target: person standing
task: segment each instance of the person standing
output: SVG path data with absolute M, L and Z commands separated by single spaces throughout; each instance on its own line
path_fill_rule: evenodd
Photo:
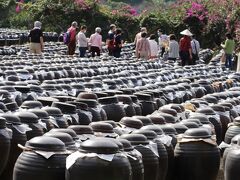
M 77 28 L 78 24 L 75 20 L 74 22 L 72 22 L 71 26 L 68 30 L 68 31 L 70 38 L 68 45 L 67 43 L 68 47 L 68 55 L 73 55 L 75 54 L 76 46 L 76 40 Z
M 230 69 L 231 71 L 233 67 L 233 66 L 232 62 L 234 50 L 235 50 L 235 41 L 233 39 L 232 35 L 229 33 L 226 34 L 226 39 L 225 44 L 220 45 L 223 47 L 225 54 L 225 59 L 226 57 L 225 63 L 225 67 Z
M 162 58 L 165 52 L 166 52 L 166 48 L 168 45 L 168 37 L 165 33 L 164 35 L 163 33 L 159 28 L 158 33 L 159 39 L 158 39 L 161 52 L 161 56 Z
M 116 34 L 114 38 L 114 49 L 113 53 L 114 57 L 119 58 L 120 58 L 121 54 L 121 50 L 123 45 L 122 35 L 122 31 L 119 27 L 117 30 L 116 28 Z
M 81 29 L 77 36 L 77 38 L 79 50 L 80 57 L 85 57 L 86 51 L 87 51 L 88 43 L 88 39 L 87 39 L 85 34 L 87 30 L 87 27 L 83 25 L 82 27 L 81 25 Z
M 30 45 L 30 53 L 39 54 L 41 54 L 44 48 L 43 33 L 41 29 L 41 24 L 42 26 L 41 22 L 37 21 L 34 22 L 34 27 L 30 32 L 29 36 L 27 37 L 29 37 Z
M 176 40 L 176 36 L 173 34 L 172 33 L 169 37 L 170 41 L 169 41 L 168 60 L 172 60 L 176 61 L 179 57 L 179 45 L 177 41 Z
M 102 48 L 102 35 L 99 33 L 101 33 L 101 29 L 102 28 L 98 27 L 95 29 L 95 33 L 91 35 L 89 41 L 91 54 L 94 58 L 96 53 L 98 57 L 99 55 L 100 57 L 100 53 Z
M 113 55 L 114 47 L 114 40 L 116 28 L 116 25 L 112 24 L 110 25 L 110 29 L 108 33 L 107 42 L 106 42 L 109 54 L 109 56 L 113 56 L 114 54 Z
M 147 38 L 147 33 L 143 32 L 141 35 L 141 38 L 137 41 L 136 48 L 136 57 L 138 58 L 142 58 L 146 60 L 149 59 L 149 58 L 151 54 L 150 46 L 149 41 Z
M 141 35 L 142 33 L 146 33 L 147 35 L 147 31 L 146 27 L 141 27 L 140 32 L 136 34 L 134 41 L 135 46 L 136 45 L 139 39 L 140 40 L 141 39 Z
M 187 29 L 183 31 L 179 34 L 181 34 L 184 36 L 180 39 L 179 48 L 180 52 L 179 52 L 182 63 L 182 66 L 188 65 L 192 65 L 192 56 L 191 39 L 192 33 Z
M 158 54 L 158 45 L 155 39 L 156 39 L 156 36 L 153 34 L 151 34 L 149 39 L 150 49 L 150 59 L 152 59 L 157 58 Z
M 191 42 L 192 54 L 192 59 L 193 65 L 195 65 L 197 60 L 199 60 L 200 45 L 199 41 L 197 41 L 195 35 L 193 35 L 192 38 Z

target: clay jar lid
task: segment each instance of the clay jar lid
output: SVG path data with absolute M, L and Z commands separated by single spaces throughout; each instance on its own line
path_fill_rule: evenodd
M 176 123 L 176 118 L 170 114 L 165 113 L 161 112 L 157 113 L 161 116 L 163 116 L 165 119 L 166 123 Z
M 192 118 L 187 119 L 180 121 L 182 122 L 193 122 L 197 124 L 198 126 L 202 126 L 202 124 L 200 120 L 196 118 L 197 119 Z
M 16 102 L 10 102 L 12 103 L 7 103 L 5 104 L 7 109 L 10 111 L 15 111 L 19 109 L 19 108 Z
M 226 109 L 226 107 L 232 109 L 233 107 L 234 106 L 230 103 L 222 102 L 218 104 L 221 105 L 225 107 Z
M 119 142 L 122 143 L 124 151 L 129 152 L 129 151 L 133 151 L 134 149 L 131 144 L 131 142 L 125 139 L 118 138 Z
M 45 133 L 44 136 L 57 138 L 58 139 L 60 140 L 65 144 L 66 148 L 70 150 L 71 149 L 77 149 L 75 145 L 75 143 L 73 139 L 69 134 L 61 132 L 47 132 L 49 133 Z M 73 147 L 68 147 L 71 146 Z
M 90 153 L 105 154 L 114 154 L 118 152 L 119 150 L 119 148 L 117 144 L 111 140 L 107 138 L 94 138 L 89 140 L 88 140 L 82 143 L 80 147 L 80 150 L 86 152 Z
M 164 133 L 162 129 L 157 125 L 147 125 L 149 126 L 145 126 L 140 129 L 145 130 L 149 130 L 153 131 L 158 135 L 162 135 Z
M 136 93 L 133 95 L 137 96 L 138 100 L 143 101 L 151 101 L 152 99 L 151 95 L 142 93 Z
M 91 127 L 87 125 L 72 125 L 67 128 L 70 129 L 71 129 L 75 131 L 77 135 L 88 134 L 94 134 L 92 127 Z
M 97 100 L 98 98 L 98 97 L 95 93 L 85 92 L 81 92 L 78 96 L 77 98 L 84 99 L 92 99 Z
M 43 105 L 44 106 L 51 106 L 53 102 L 58 102 L 59 100 L 55 98 L 49 97 L 38 97 L 37 100 L 41 102 Z
M 97 98 L 106 97 L 109 95 L 107 93 L 99 92 L 95 92 L 95 93 L 97 96 Z
M 163 107 L 159 109 L 159 111 L 164 113 L 169 114 L 175 117 L 177 117 L 177 111 L 174 109 L 169 108 L 165 107 Z
M 28 112 L 19 112 L 14 115 L 17 115 L 19 117 L 22 123 L 28 123 L 26 124 L 31 123 L 38 123 L 39 117 L 38 119 L 38 115 L 37 117 L 34 113 Z
M 22 93 L 26 93 L 30 92 L 30 87 L 26 86 L 22 86 L 18 85 L 19 86 L 14 86 L 16 90 Z
M 196 119 L 201 120 L 199 121 L 203 124 L 210 124 L 210 122 L 207 116 L 203 114 L 199 113 L 195 113 L 193 114 L 188 118 L 191 119 Z
M 215 115 L 215 113 L 213 109 L 209 107 L 210 108 L 201 108 L 196 111 L 197 113 L 201 113 L 207 115 Z
M 230 99 L 223 101 L 226 103 L 230 103 L 234 106 L 237 106 L 236 102 L 234 100 Z
M 6 128 L 6 119 L 4 117 L 0 117 L 0 129 L 2 129 Z
M 43 93 L 43 90 L 40 86 L 36 85 L 29 85 L 30 89 L 30 91 L 39 93 Z
M 190 129 L 191 128 L 199 128 L 199 125 L 197 123 L 190 121 L 185 121 L 180 123 L 186 126 L 186 127 Z
M 77 110 L 78 109 L 89 111 L 88 110 L 88 105 L 84 103 L 73 101 L 68 101 L 65 103 L 75 105 Z
M 41 87 L 43 90 L 49 91 L 53 91 L 57 90 L 55 86 L 56 85 L 50 84 L 42 84 Z
M 130 96 L 126 95 L 116 95 L 116 96 L 120 102 L 123 102 L 125 104 L 132 104 L 132 100 Z
M 163 116 L 159 115 L 155 114 L 157 115 L 153 114 L 155 115 L 149 115 L 146 117 L 150 118 L 154 125 L 155 124 L 166 124 L 165 118 Z
M 4 113 L 6 114 L 1 114 L 1 117 L 5 119 L 7 122 L 8 123 L 10 123 L 14 125 L 21 125 L 21 122 L 19 117 L 13 114 L 8 114 Z
M 60 109 L 55 107 L 43 107 L 45 108 L 41 108 L 46 111 L 49 115 L 50 116 L 58 117 L 63 116 L 63 115 Z
M 84 103 L 88 105 L 88 107 L 93 108 L 95 108 L 97 105 L 97 101 L 92 99 L 81 99 L 83 98 L 79 99 L 78 97 L 78 99 L 74 101 Z
M 52 152 L 56 152 L 65 151 L 66 149 L 64 143 L 60 140 L 56 138 L 52 137 L 42 136 L 38 137 L 37 137 L 30 139 L 32 140 L 27 141 L 25 147 L 29 148 L 33 150 L 48 151 Z
M 40 109 L 30 109 L 29 112 L 33 113 L 39 117 L 41 119 L 48 119 L 49 117 L 49 113 L 48 115 L 47 111 Z
M 124 94 L 128 94 L 131 95 L 137 91 L 133 88 L 122 88 L 121 90 Z
M 100 98 L 99 97 L 98 102 L 102 104 L 102 105 L 115 104 L 119 103 L 118 98 L 114 96 L 110 96 L 112 97 L 106 97 Z
M 188 127 L 183 124 L 179 123 L 175 123 L 177 124 L 172 124 L 173 128 L 174 127 L 177 132 L 177 134 L 182 134 L 189 129 L 188 128 Z
M 166 124 L 164 125 L 159 125 L 159 126 L 163 131 L 165 134 L 170 135 L 177 135 L 177 131 L 176 130 L 172 125 L 173 124 Z
M 204 128 L 196 128 L 194 129 L 190 129 L 185 132 L 183 137 L 186 138 L 192 138 L 196 139 L 201 138 L 210 138 L 211 136 L 211 135 L 208 129 Z
M 150 125 L 152 125 L 153 124 L 150 118 L 145 116 L 133 116 L 133 118 L 139 119 L 143 124 L 143 126 Z
M 122 124 L 126 126 L 127 127 L 139 129 L 143 126 L 143 123 L 139 120 L 135 118 L 129 117 L 125 117 L 120 120 L 120 124 Z
M 149 140 L 148 142 L 147 137 L 141 134 L 125 134 L 119 137 L 122 139 L 125 139 L 131 142 L 132 145 L 145 145 L 149 144 Z
M 21 106 L 21 108 L 30 109 L 38 108 L 42 108 L 43 106 L 41 102 L 37 101 L 24 101 Z
M 16 89 L 12 86 L 4 86 L 0 87 L 1 90 L 5 90 L 9 92 L 16 92 Z
M 111 120 L 106 120 L 108 121 L 104 121 L 102 122 L 107 123 L 111 125 L 112 125 L 113 128 L 116 128 L 117 127 L 117 123 L 115 121 Z
M 112 141 L 116 144 L 117 144 L 118 147 L 120 151 L 123 151 L 124 150 L 123 145 L 119 140 L 119 139 L 110 138 L 108 139 Z
M 179 104 L 171 104 L 169 105 L 171 109 L 173 109 L 177 111 L 177 113 L 181 113 L 185 111 L 185 109 L 183 105 Z
M 56 107 L 60 109 L 62 112 L 62 113 L 67 114 L 75 114 L 76 112 L 76 106 L 71 104 L 60 102 L 53 102 L 52 107 Z
M 218 99 L 213 96 L 209 95 L 205 95 L 207 96 L 201 97 L 209 103 L 212 103 L 217 104 L 218 103 Z
M 94 132 L 111 133 L 113 133 L 113 128 L 111 124 L 103 122 L 92 122 L 90 125 L 92 128 Z
M 53 128 L 55 129 L 51 129 L 49 132 L 53 133 L 56 132 L 60 132 L 69 134 L 74 140 L 78 140 L 79 138 L 78 139 L 77 135 L 74 130 L 70 129 L 58 128 Z
M 147 129 L 143 130 L 145 129 L 142 129 L 134 131 L 133 130 L 132 134 L 141 134 L 147 137 L 148 140 L 152 140 L 156 138 L 157 136 L 157 135 L 154 131 L 150 130 L 145 130 Z
M 216 104 L 211 106 L 210 107 L 215 111 L 225 112 L 226 111 L 224 106 Z

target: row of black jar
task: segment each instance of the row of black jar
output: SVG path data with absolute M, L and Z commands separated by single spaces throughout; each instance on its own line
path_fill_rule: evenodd
M 149 121 L 149 118 L 143 117 L 133 117 L 133 119 L 129 118 L 125 118 L 121 119 L 119 125 L 115 127 L 115 133 L 120 131 L 121 132 L 122 129 L 122 133 L 129 133 L 133 131 L 134 130 L 135 131 L 140 128 L 144 125 L 143 129 L 147 127 L 147 126 L 151 126 L 153 122 L 157 124 L 163 124 L 167 121 L 169 123 L 175 123 L 170 126 L 169 124 L 167 125 L 160 126 L 160 130 L 158 130 L 158 131 L 162 131 L 161 130 L 165 132 L 165 134 L 171 135 L 174 140 L 172 140 L 173 146 L 177 145 L 176 144 L 176 136 L 174 139 L 174 137 L 177 133 L 181 134 L 188 129 L 185 127 L 189 126 L 191 128 L 195 127 L 196 129 L 198 126 L 198 124 L 205 124 L 204 126 L 209 127 L 207 128 L 212 127 L 212 124 L 213 124 L 215 130 L 217 130 L 216 127 L 217 127 L 216 123 L 210 123 L 211 122 L 209 121 L 214 122 L 213 118 L 216 114 L 212 110 L 208 108 L 202 109 L 199 110 L 200 113 L 208 115 L 210 117 L 205 117 L 202 115 L 195 115 L 193 119 L 191 116 L 188 120 L 182 120 L 182 124 L 176 123 L 179 119 L 184 119 L 185 116 L 186 119 L 186 112 L 185 115 L 181 114 L 184 112 L 182 106 L 171 106 L 171 108 L 163 107 L 160 109 L 158 113 L 155 113 L 151 115 L 151 121 Z M 114 122 L 111 122 L 112 126 L 108 126 L 106 127 L 106 124 L 95 124 L 95 130 L 96 132 L 101 131 L 103 132 L 95 134 L 98 136 L 117 137 L 113 130 Z M 205 104 L 205 105 L 209 104 L 206 102 L 212 103 L 217 100 L 218 101 L 223 98 L 223 99 L 228 97 L 228 93 L 226 93 L 225 97 L 221 94 L 213 94 L 216 96 L 210 97 L 205 97 L 203 98 L 205 99 L 192 101 L 192 105 L 193 104 L 198 107 Z M 201 133 L 206 134 L 206 132 L 201 129 L 200 132 L 200 136 L 202 137 L 196 138 L 197 137 L 192 137 L 191 133 L 197 133 L 195 132 L 191 132 L 190 130 L 190 135 L 186 135 L 187 138 L 189 138 L 189 142 L 196 142 L 192 140 L 195 138 L 198 140 L 204 138 L 208 139 L 207 140 L 203 142 L 205 143 L 211 144 L 211 147 L 214 143 L 214 140 L 211 139 L 211 135 L 208 130 L 208 136 L 207 134 L 205 138 Z M 22 123 L 26 123 L 27 125 L 27 121 L 34 119 L 33 114 L 30 116 L 31 113 L 27 112 L 21 112 L 23 113 L 18 113 L 18 117 L 21 119 Z M 137 139 L 135 141 L 135 138 L 140 138 L 138 146 L 139 144 L 143 145 L 146 145 L 150 143 L 144 143 L 144 139 L 141 140 L 141 138 L 130 135 L 124 135 L 120 137 L 124 137 L 134 144 Z M 151 140 L 155 139 L 153 133 L 147 132 L 139 132 L 141 135 L 141 133 L 145 133 L 146 137 L 144 137 L 149 139 L 147 140 Z M 154 144 L 147 148 L 150 149 L 154 155 Z M 85 133 L 81 141 L 83 141 L 89 138 Z M 164 138 L 159 137 L 163 143 L 163 144 L 167 145 L 167 143 Z M 157 177 L 157 174 L 161 171 L 155 171 L 158 173 L 152 173 L 153 177 Z M 42 135 L 40 134 L 35 134 L 35 135 L 28 137 L 28 139 L 33 138 L 31 137 Z M 31 112 L 42 111 L 40 110 L 34 109 L 36 110 L 30 110 Z M 105 127 L 105 129 L 101 130 L 101 129 L 102 128 L 98 129 L 99 125 L 101 127 Z M 218 165 L 214 166 L 215 170 L 218 169 Z M 162 135 L 163 134 L 158 132 L 158 137 Z M 24 150 L 28 151 L 32 148 L 27 148 Z M 185 179 L 187 178 L 187 177 L 185 173 L 183 174 Z M 155 169 L 160 165 L 154 165 Z M 74 143 L 70 143 L 73 147 L 74 147 Z M 8 120 L 8 122 L 15 121 L 13 120 Z M 33 123 L 35 122 L 30 122 L 33 124 L 36 126 L 37 125 Z M 39 123 L 36 119 L 35 123 Z M 199 162 L 195 164 L 201 164 L 201 162 Z M 217 171 L 214 171 L 215 173 L 214 177 L 215 176 Z M 237 101 L 237 99 L 235 99 L 235 104 Z M 183 141 L 183 143 L 187 143 L 184 140 Z M 6 114 L 5 113 L 5 118 L 7 118 Z M 66 141 L 65 140 L 65 145 L 67 145 Z M 14 119 L 14 118 L 10 116 L 10 118 Z M 215 121 L 217 121 L 217 118 L 215 118 Z M 157 133 L 156 129 L 154 133 Z M 94 130 L 94 123 L 93 125 L 92 124 Z M 173 174 L 171 171 L 170 175 Z M 225 110 L 226 108 L 228 106 L 225 106 Z M 27 135 L 29 134 L 27 130 Z M 91 150 L 90 153 L 92 153 L 93 152 Z M 68 122 L 68 121 L 65 120 L 65 122 Z M 72 122 L 70 121 L 69 121 L 70 124 Z M 166 168 L 166 164 L 165 163 L 165 168 Z M 165 170 L 165 175 L 166 173 L 166 169 Z M 121 135 L 121 133 L 117 134 Z M 60 134 L 58 137 L 60 136 L 62 138 Z M 173 148 L 171 151 L 173 152 Z M 94 149 L 93 153 L 95 153 Z M 169 155 L 168 153 L 168 157 L 169 159 Z M 168 163 L 170 162 L 172 161 L 168 161 Z M 176 161 L 174 164 L 176 165 Z M 37 119 L 39 118 L 34 117 Z M 16 122 L 15 127 L 17 124 Z M 149 175 L 146 176 L 149 177 Z M 216 109 L 216 104 L 215 107 Z M 185 123 L 186 125 L 183 124 Z M 43 130 L 43 125 L 42 128 Z M 158 127 L 153 127 L 156 128 Z M 108 129 L 113 129 L 111 130 Z M 39 150 L 42 148 L 38 149 Z M 155 152 L 156 154 L 156 149 Z

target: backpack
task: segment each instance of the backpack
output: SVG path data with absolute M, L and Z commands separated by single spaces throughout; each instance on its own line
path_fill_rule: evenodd
M 66 31 L 68 32 L 65 32 L 63 36 L 63 41 L 65 45 L 66 43 L 66 45 L 70 43 L 70 40 L 71 36 L 70 31 Z

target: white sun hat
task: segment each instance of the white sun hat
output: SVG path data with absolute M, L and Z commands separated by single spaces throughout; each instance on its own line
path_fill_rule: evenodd
M 194 35 L 187 29 L 183 30 L 185 31 L 180 32 L 181 35 L 192 36 Z

